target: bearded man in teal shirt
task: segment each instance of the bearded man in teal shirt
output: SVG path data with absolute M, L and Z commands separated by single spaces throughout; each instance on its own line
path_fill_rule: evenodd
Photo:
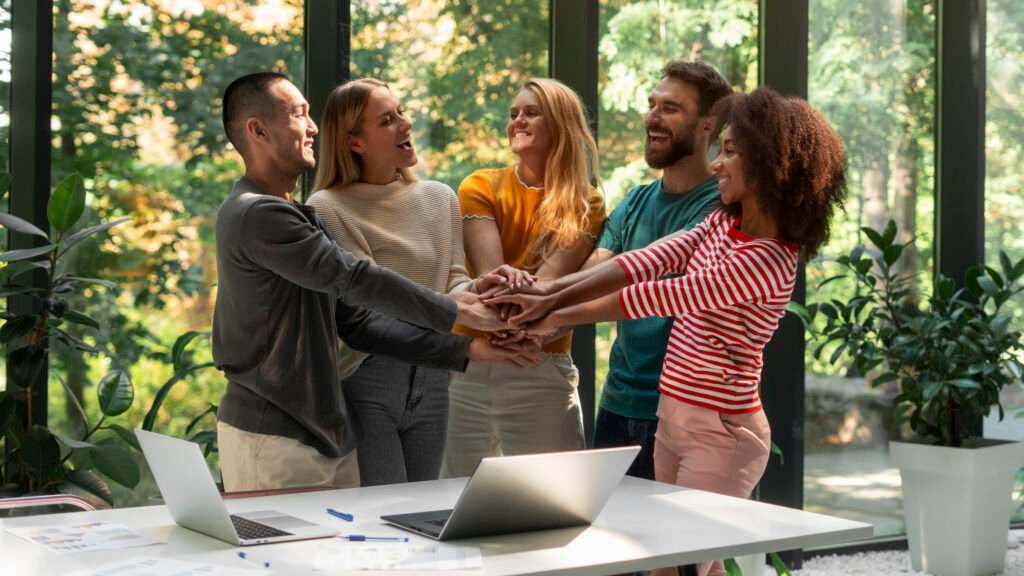
M 609 216 L 595 249 L 584 266 L 592 266 L 625 252 L 644 247 L 661 239 L 692 228 L 719 206 L 718 184 L 708 168 L 708 148 L 711 142 L 713 126 L 710 110 L 717 100 L 732 92 L 731 86 L 716 70 L 702 63 L 671 62 L 662 69 L 662 79 L 649 96 L 649 109 L 645 117 L 645 159 L 651 168 L 664 169 L 662 178 L 634 188 Z M 609 370 L 600 401 L 595 429 L 594 448 L 639 444 L 643 448 L 627 474 L 654 480 L 653 454 L 654 438 L 657 426 L 658 384 L 672 322 L 672 318 L 650 318 L 616 322 L 617 335 L 609 357 Z

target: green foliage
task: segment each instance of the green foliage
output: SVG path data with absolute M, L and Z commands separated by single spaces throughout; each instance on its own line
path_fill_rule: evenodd
M 51 194 L 47 207 L 47 216 L 53 232 L 52 238 L 34 225 L 10 214 L 0 214 L 0 223 L 13 233 L 34 236 L 47 243 L 39 248 L 6 251 L 0 255 L 0 261 L 9 263 L 0 272 L 5 294 L 30 298 L 33 305 L 4 307 L 0 314 L 5 321 L 0 330 L 0 340 L 6 348 L 10 378 L 7 389 L 0 393 L 0 439 L 7 440 L 10 450 L 3 456 L 9 475 L 3 481 L 20 485 L 21 489 L 40 492 L 70 490 L 110 504 L 110 491 L 101 478 L 89 472 L 93 469 L 130 488 L 139 481 L 138 467 L 130 453 L 119 445 L 116 435 L 95 439 L 97 431 L 110 429 L 105 419 L 124 413 L 134 401 L 134 387 L 126 372 L 115 369 L 101 379 L 96 389 L 102 418 L 91 428 L 81 406 L 76 406 L 88 430 L 78 438 L 58 435 L 34 422 L 29 402 L 51 346 L 62 346 L 76 354 L 95 352 L 95 348 L 69 332 L 70 323 L 97 330 L 99 323 L 73 308 L 68 299 L 83 287 L 98 284 L 114 287 L 110 282 L 76 276 L 65 266 L 69 253 L 81 240 L 126 222 L 125 218 L 76 232 L 74 228 L 84 214 L 86 193 L 82 177 L 74 173 L 60 182 Z M 29 283 L 28 271 L 45 271 L 45 282 L 38 285 Z
M 827 353 L 831 364 L 846 358 L 860 374 L 873 374 L 873 387 L 892 382 L 897 386 L 895 426 L 906 422 L 915 435 L 948 446 L 961 446 L 968 420 L 988 415 L 994 406 L 1003 417 L 1000 392 L 1004 387 L 1020 382 L 1024 367 L 1022 331 L 1010 327 L 1010 318 L 1001 311 L 1004 305 L 1024 289 L 1018 282 L 1024 274 L 1024 258 L 1014 263 L 1002 253 L 998 270 L 988 266 L 968 270 L 963 287 L 958 289 L 953 279 L 938 276 L 931 295 L 921 306 L 912 278 L 895 267 L 908 243 L 898 243 L 896 225 L 891 220 L 884 230 L 862 229 L 874 248 L 855 247 L 848 255 L 836 259 L 843 272 L 825 282 L 851 280 L 859 288 L 855 296 L 846 300 L 835 299 L 806 306 L 791 304 L 818 342 L 813 355 L 818 358 Z

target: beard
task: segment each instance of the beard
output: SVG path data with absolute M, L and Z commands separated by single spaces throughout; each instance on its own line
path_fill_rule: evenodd
M 680 160 L 694 154 L 698 123 L 694 122 L 678 136 L 673 136 L 669 143 L 669 149 L 662 151 L 655 151 L 650 148 L 649 143 L 645 141 L 645 148 L 644 155 L 646 163 L 652 168 L 663 169 L 674 164 Z

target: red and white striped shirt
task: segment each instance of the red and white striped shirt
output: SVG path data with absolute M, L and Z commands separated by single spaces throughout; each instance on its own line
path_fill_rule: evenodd
M 730 414 L 751 413 L 761 409 L 758 388 L 763 362 L 763 349 L 773 334 L 792 294 L 798 265 L 798 248 L 793 244 L 773 239 L 751 237 L 739 230 L 740 219 L 718 210 L 692 230 L 670 241 L 623 254 L 617 258 L 632 283 L 619 292 L 620 303 L 628 319 L 656 316 L 675 317 L 660 380 L 660 392 L 680 401 Z M 685 275 L 664 279 L 659 278 L 680 272 Z

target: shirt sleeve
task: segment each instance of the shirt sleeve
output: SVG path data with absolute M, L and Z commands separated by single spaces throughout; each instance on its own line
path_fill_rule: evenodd
M 374 262 L 372 250 L 364 235 L 358 230 L 350 226 L 344 217 L 342 205 L 331 199 L 328 191 L 319 191 L 311 196 L 307 202 L 308 205 L 313 207 L 336 244 L 350 252 L 358 258 Z
M 686 232 L 670 240 L 621 254 L 615 259 L 625 271 L 631 284 L 655 280 L 666 275 L 683 273 L 695 249 L 707 235 L 710 229 L 710 222 L 706 220 L 693 229 Z
M 464 371 L 468 362 L 468 353 L 471 337 L 454 334 L 443 334 L 415 326 L 359 306 L 352 306 L 338 301 L 335 316 L 338 335 L 350 348 L 364 353 L 387 356 L 405 362 L 425 367 Z
M 601 234 L 607 218 L 607 213 L 603 195 L 595 189 L 591 189 L 591 194 L 589 202 L 587 218 L 588 218 L 588 229 L 583 233 L 590 241 L 596 243 Z
M 597 247 L 605 249 L 617 254 L 623 253 L 623 244 L 622 231 L 623 223 L 627 209 L 626 207 L 627 201 L 623 201 L 614 209 L 605 221 L 604 225 L 597 243 Z
M 485 171 L 477 171 L 463 180 L 459 187 L 458 196 L 458 201 L 463 218 L 482 217 L 495 220 L 495 202 L 492 182 Z
M 356 257 L 351 253 L 337 246 L 328 235 L 308 221 L 297 208 L 284 202 L 269 201 L 254 203 L 245 214 L 242 230 L 247 257 L 260 266 L 304 288 L 328 294 L 350 305 L 362 305 L 417 325 L 427 327 L 439 332 L 450 332 L 456 318 L 457 306 L 455 302 L 388 270 Z
M 451 237 L 452 244 L 451 248 L 452 260 L 449 266 L 449 271 L 446 294 L 459 289 L 465 289 L 471 281 L 465 263 L 466 259 L 463 238 L 462 215 L 458 197 L 454 191 L 445 186 L 445 190 L 449 191 L 450 223 L 452 232 Z
M 647 281 L 634 284 L 620 290 L 619 295 L 620 304 L 628 319 L 650 317 L 676 317 L 701 311 L 722 309 L 742 303 L 785 304 L 790 298 L 795 280 L 795 259 L 780 249 L 763 242 L 751 242 L 737 248 L 716 264 L 681 276 L 659 281 Z

